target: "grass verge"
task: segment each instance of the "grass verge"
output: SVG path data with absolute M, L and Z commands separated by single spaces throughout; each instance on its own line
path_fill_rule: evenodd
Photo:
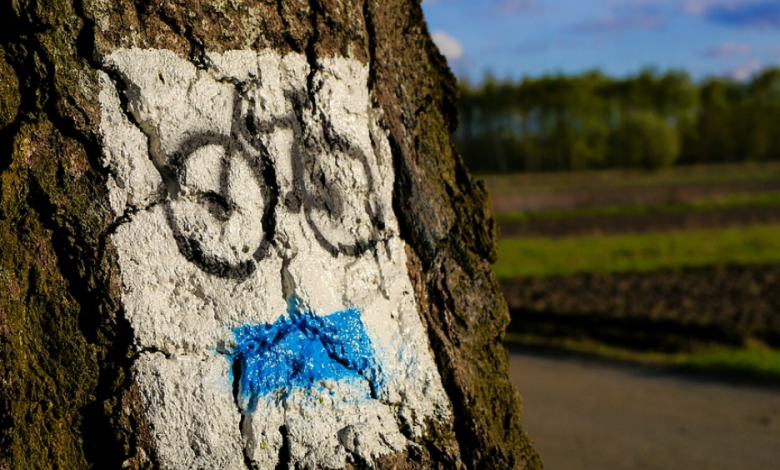
M 780 350 L 774 349 L 758 344 L 752 344 L 742 348 L 733 348 L 715 347 L 692 352 L 680 353 L 666 353 L 647 351 L 636 351 L 593 342 L 564 339 L 551 339 L 508 333 L 504 343 L 511 347 L 552 350 L 625 363 L 667 367 L 689 373 L 697 373 L 776 384 L 780 384 Z
M 650 271 L 665 268 L 677 268 L 709 265 L 771 263 L 780 262 L 780 225 L 761 225 L 749 227 L 645 234 L 602 235 L 555 239 L 538 238 L 504 239 L 499 241 L 499 259 L 493 267 L 498 278 L 531 277 L 540 277 L 592 272 Z

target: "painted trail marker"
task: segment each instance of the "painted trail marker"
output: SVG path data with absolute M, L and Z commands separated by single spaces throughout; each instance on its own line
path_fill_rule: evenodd
M 321 60 L 313 71 L 302 54 L 244 51 L 207 54 L 207 62 L 198 66 L 167 50 L 121 49 L 106 58 L 110 74 L 101 74 L 103 161 L 111 176 L 108 185 L 117 227 L 110 239 L 118 251 L 123 287 L 122 301 L 140 354 L 134 369 L 162 463 L 170 469 L 212 468 L 245 469 L 247 460 L 258 468 L 275 468 L 283 451 L 300 468 L 341 468 L 351 461 L 366 461 L 406 449 L 409 440 L 425 432 L 425 420 L 450 420 L 450 406 L 434 364 L 416 306 L 406 266 L 406 256 L 391 203 L 394 176 L 387 137 L 379 124 L 380 110 L 371 107 L 367 86 L 368 68 L 356 60 L 337 57 Z
M 354 308 L 324 316 L 318 316 L 314 312 L 291 310 L 289 318 L 281 317 L 272 324 L 242 326 L 234 330 L 238 346 L 231 353 L 233 369 L 237 374 L 240 409 L 253 413 L 257 407 L 257 401 L 271 395 L 277 400 L 285 399 L 294 389 L 317 387 L 325 383 L 342 381 L 350 384 L 356 389 L 355 398 L 380 398 L 386 395 L 383 373 L 370 338 L 362 324 L 360 311 Z

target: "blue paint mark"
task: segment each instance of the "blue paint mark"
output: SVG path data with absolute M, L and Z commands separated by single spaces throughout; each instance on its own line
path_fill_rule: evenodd
M 358 308 L 352 308 L 325 316 L 319 316 L 310 310 L 297 308 L 291 300 L 289 317 L 280 317 L 274 324 L 245 325 L 234 329 L 237 347 L 230 355 L 233 367 L 234 380 L 238 380 L 236 392 L 245 411 L 253 412 L 259 398 L 272 394 L 283 399 L 296 387 L 312 388 L 327 380 L 342 381 L 362 381 L 370 387 L 370 395 L 364 398 L 377 398 L 384 393 L 385 381 L 373 347 L 362 322 Z

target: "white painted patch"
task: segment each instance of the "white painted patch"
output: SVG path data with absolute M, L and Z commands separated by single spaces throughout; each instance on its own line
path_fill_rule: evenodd
M 109 56 L 105 65 L 112 75 L 101 74 L 102 134 L 110 200 L 119 224 L 111 239 L 117 250 L 124 288 L 122 301 L 140 353 L 134 369 L 161 458 L 167 469 L 246 468 L 245 457 L 258 468 L 274 469 L 283 449 L 294 468 L 344 467 L 349 461 L 368 460 L 405 449 L 410 439 L 424 433 L 426 419 L 449 420 L 450 409 L 420 321 L 406 267 L 406 256 L 391 204 L 394 175 L 387 137 L 377 123 L 378 110 L 370 106 L 367 67 L 354 59 L 334 58 L 319 61 L 313 76 L 304 55 L 234 51 L 208 55 L 207 67 L 201 69 L 170 51 L 122 49 Z M 356 306 L 386 375 L 386 394 L 372 399 L 347 382 L 332 381 L 309 388 L 295 388 L 285 397 L 263 397 L 253 413 L 234 395 L 228 353 L 235 345 L 233 329 L 242 325 L 269 324 L 288 314 L 288 300 L 295 298 L 304 307 L 324 316 Z

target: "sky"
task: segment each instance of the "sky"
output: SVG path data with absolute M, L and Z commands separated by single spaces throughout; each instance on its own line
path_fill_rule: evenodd
M 687 71 L 696 81 L 711 76 L 727 76 L 743 82 L 765 67 L 780 65 L 780 0 L 423 0 L 423 8 L 432 36 L 457 76 L 479 83 L 487 72 L 500 79 L 517 79 L 525 76 L 536 77 L 546 74 L 576 74 L 596 69 L 614 77 L 624 77 L 651 67 L 663 72 L 671 69 Z

